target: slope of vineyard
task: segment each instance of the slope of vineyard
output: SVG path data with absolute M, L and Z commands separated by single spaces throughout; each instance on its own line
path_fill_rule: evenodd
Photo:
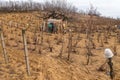
M 86 57 L 87 49 L 86 51 L 85 45 L 86 35 L 81 33 L 80 36 L 79 42 L 76 48 L 77 52 L 72 52 L 70 57 L 70 61 L 67 60 L 67 56 L 68 52 L 67 53 L 68 38 L 68 34 L 66 34 L 62 37 L 64 37 L 63 56 L 62 58 L 58 57 L 59 54 L 61 49 L 62 43 L 60 42 L 61 36 L 61 34 L 53 34 L 43 33 L 43 41 L 42 45 L 40 44 L 41 36 L 39 29 L 38 27 L 36 32 L 35 28 L 40 25 L 43 21 L 36 17 L 36 13 L 9 13 L 7 14 L 1 14 L 0 16 L 0 20 L 2 20 L 2 25 L 4 34 L 5 41 L 7 53 L 9 59 L 9 63 L 5 64 L 1 46 L 0 47 L 0 80 L 110 80 L 110 76 L 109 75 L 108 76 L 106 71 L 101 72 L 97 70 L 99 69 L 99 68 L 105 61 L 106 60 L 104 56 L 104 49 L 108 47 L 112 49 L 113 51 L 113 47 L 116 39 L 114 36 L 109 38 L 108 40 L 108 44 L 104 43 L 104 47 L 101 47 L 101 43 L 97 43 L 97 33 L 95 33 L 93 37 L 96 48 L 92 50 L 93 56 L 91 56 L 90 63 L 89 65 L 86 65 L 87 60 Z M 24 50 L 22 38 L 22 31 L 21 31 L 23 27 L 27 27 L 26 23 L 30 24 L 30 28 L 26 31 L 26 35 L 28 46 L 29 57 L 30 67 L 31 76 L 27 76 L 26 70 Z M 116 43 L 117 47 L 117 56 L 114 56 L 113 60 L 115 75 L 115 80 L 120 80 L 120 72 L 119 68 L 120 64 L 120 51 L 119 49 L 120 47 L 118 43 Z M 38 44 L 35 44 L 34 38 L 35 36 L 34 31 L 35 33 L 35 30 L 38 39 Z M 78 34 L 77 33 L 73 33 L 73 40 L 76 40 Z M 49 51 L 49 43 L 51 44 L 52 48 L 52 52 Z M 113 35 L 115 34 L 114 32 Z

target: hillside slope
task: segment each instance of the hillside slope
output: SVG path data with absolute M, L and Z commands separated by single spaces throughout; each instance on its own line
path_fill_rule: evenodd
M 8 14 L 4 14 L 0 15 L 0 19 L 2 19 L 2 24 L 4 35 L 7 53 L 9 58 L 9 63 L 5 64 L 1 47 L 0 48 L 0 80 L 110 80 L 110 78 L 106 73 L 106 71 L 100 72 L 98 70 L 105 60 L 104 55 L 104 49 L 109 46 L 112 50 L 115 41 L 115 37 L 110 37 L 107 44 L 104 43 L 104 47 L 100 47 L 101 43 L 97 43 L 97 33 L 94 34 L 94 41 L 96 45 L 96 49 L 92 49 L 92 53 L 95 55 L 91 57 L 89 65 L 86 65 L 86 53 L 87 51 L 85 47 L 85 42 L 86 38 L 85 34 L 80 33 L 80 39 L 76 49 L 77 49 L 77 53 L 73 52 L 72 52 L 70 57 L 70 61 L 67 60 L 68 48 L 67 50 L 68 40 L 68 34 L 66 34 L 62 37 L 64 37 L 63 57 L 61 58 L 58 57 L 59 54 L 61 49 L 62 43 L 60 42 L 61 36 L 61 34 L 53 34 L 43 33 L 43 41 L 42 46 L 40 43 L 41 39 L 41 35 L 38 28 L 36 34 L 38 39 L 38 43 L 35 45 L 34 37 L 35 27 L 41 24 L 41 20 L 36 19 L 36 18 L 33 14 L 29 13 L 12 13 Z M 25 62 L 24 57 L 24 53 L 22 37 L 22 33 L 21 29 L 26 26 L 21 25 L 20 23 L 24 24 L 28 23 L 32 24 L 29 26 L 31 26 L 29 30 L 26 33 L 28 45 L 29 58 L 30 64 L 30 68 L 31 76 L 27 76 Z M 118 55 L 113 58 L 114 67 L 115 75 L 116 75 L 115 80 L 120 80 L 120 72 L 119 68 L 120 64 L 119 58 L 120 59 L 119 49 L 120 47 L 118 43 L 117 46 L 117 51 Z M 74 33 L 73 36 L 73 40 L 76 40 L 77 34 L 78 33 Z M 52 47 L 52 52 L 50 52 L 49 47 L 49 42 Z

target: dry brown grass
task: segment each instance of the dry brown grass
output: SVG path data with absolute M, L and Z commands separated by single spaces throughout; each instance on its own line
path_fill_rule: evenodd
M 77 42 L 77 46 L 73 47 L 73 52 L 71 52 L 69 61 L 67 60 L 68 50 L 68 34 L 63 35 L 61 36 L 57 34 L 53 34 L 43 33 L 43 43 L 39 42 L 36 45 L 34 42 L 34 35 L 35 27 L 38 26 L 38 22 L 42 22 L 36 19 L 31 13 L 25 13 L 17 14 L 19 13 L 14 14 L 10 13 L 12 14 L 4 14 L 0 15 L 0 19 L 4 19 L 4 24 L 2 24 L 4 32 L 6 45 L 7 51 L 9 58 L 9 64 L 4 64 L 4 61 L 1 49 L 0 50 L 0 79 L 3 80 L 110 80 L 109 76 L 107 76 L 106 72 L 99 72 L 98 70 L 105 60 L 104 55 L 104 49 L 107 47 L 113 48 L 115 43 L 115 37 L 110 36 L 110 39 L 107 39 L 108 43 L 104 43 L 104 32 L 101 36 L 103 41 L 102 42 L 103 46 L 101 48 L 101 39 L 98 44 L 97 37 L 98 33 L 94 33 L 93 40 L 93 41 L 95 45 L 95 49 L 91 49 L 93 56 L 90 57 L 90 64 L 86 65 L 87 60 L 86 57 L 87 50 L 85 45 L 86 35 L 82 33 L 80 34 L 80 38 Z M 29 54 L 31 76 L 28 77 L 26 71 L 25 63 L 24 58 L 23 44 L 22 37 L 22 33 L 21 31 L 23 27 L 20 23 L 25 24 L 30 22 L 31 26 L 27 31 L 26 33 L 27 37 Z M 120 80 L 120 72 L 119 68 L 120 64 L 120 51 L 119 49 L 120 47 L 118 43 L 116 43 L 117 47 L 116 52 L 118 53 L 116 57 L 115 55 L 113 59 L 114 66 L 114 70 L 116 74 L 115 80 Z M 62 57 L 60 59 L 58 56 L 61 50 L 62 43 L 60 42 L 60 38 L 63 37 L 64 35 L 64 41 L 62 53 Z M 76 40 L 78 36 L 78 34 L 77 33 L 73 33 L 72 42 L 73 40 L 73 45 L 76 44 Z M 39 30 L 35 31 L 40 42 L 41 40 L 41 36 L 39 36 L 40 33 Z M 9 21 L 13 21 L 12 25 L 11 27 L 7 26 Z M 18 28 L 14 27 L 16 22 L 19 23 Z M 77 52 L 77 53 L 74 52 L 74 49 L 78 51 Z M 33 49 L 35 49 L 35 45 L 37 46 L 36 50 Z M 52 47 L 52 51 L 50 51 L 51 46 Z M 40 54 L 39 53 L 38 55 L 39 51 L 41 51 Z M 116 33 L 111 33 L 114 34 Z

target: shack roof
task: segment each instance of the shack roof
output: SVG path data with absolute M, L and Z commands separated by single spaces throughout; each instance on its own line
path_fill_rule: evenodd
M 52 22 L 55 23 L 53 22 L 58 23 L 62 22 L 62 19 L 48 19 L 48 21 L 47 19 L 48 23 Z

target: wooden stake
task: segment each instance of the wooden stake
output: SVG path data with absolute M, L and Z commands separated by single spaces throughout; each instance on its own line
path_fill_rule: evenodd
M 111 80 L 113 80 L 115 76 L 113 68 L 112 58 L 107 59 L 109 60 L 108 63 L 108 64 L 110 68 L 110 76 Z
M 0 29 L 0 33 L 1 39 L 1 43 L 3 51 L 5 61 L 6 65 L 8 63 L 8 59 L 6 50 L 4 41 L 3 32 L 1 28 Z
M 69 33 L 69 37 L 68 48 L 68 60 L 70 60 L 70 55 L 72 51 L 72 33 L 70 29 Z
M 42 45 L 43 43 L 43 27 L 45 27 L 45 25 L 41 25 L 42 27 L 40 30 L 41 42 L 40 44 Z
M 37 34 L 37 27 L 35 27 L 34 37 L 33 35 L 34 39 L 33 38 L 34 42 L 35 48 L 32 50 L 36 50 L 37 46 L 38 39 Z
M 28 76 L 30 76 L 30 68 L 29 63 L 28 52 L 26 39 L 25 32 L 27 30 L 23 29 L 22 32 L 23 39 L 24 45 L 24 52 L 25 56 L 26 66 Z
M 62 38 L 62 45 L 60 50 L 59 57 L 62 58 L 63 49 L 64 45 L 64 38 Z

